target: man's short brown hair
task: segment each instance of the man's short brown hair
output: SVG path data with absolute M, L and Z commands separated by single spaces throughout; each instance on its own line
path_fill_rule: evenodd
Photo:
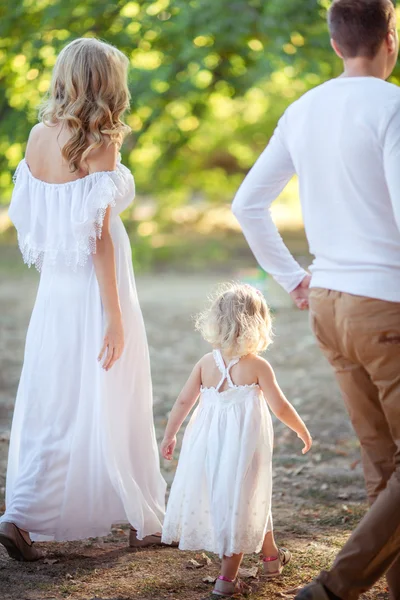
M 328 21 L 331 37 L 336 43 L 344 58 L 364 57 L 372 59 L 376 56 L 389 30 L 396 26 L 395 6 L 391 0 L 334 0 L 328 13 Z

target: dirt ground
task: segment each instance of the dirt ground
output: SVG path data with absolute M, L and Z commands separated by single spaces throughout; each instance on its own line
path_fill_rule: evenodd
M 282 388 L 307 422 L 315 440 L 311 453 L 304 458 L 301 454 L 301 445 L 294 434 L 279 423 L 275 423 L 274 494 L 274 522 L 278 542 L 292 550 L 294 558 L 282 577 L 273 583 L 266 583 L 257 577 L 246 580 L 252 585 L 251 600 L 265 600 L 271 598 L 292 598 L 294 588 L 309 581 L 323 568 L 329 567 L 335 554 L 365 511 L 365 497 L 357 444 L 328 365 L 318 351 L 310 331 L 306 314 L 291 309 L 282 294 L 273 287 L 271 291 L 272 303 L 275 307 L 275 342 L 268 354 Z M 170 600 L 205 599 L 210 597 L 212 586 L 202 580 L 218 573 L 218 560 L 210 555 L 211 563 L 198 569 L 190 569 L 188 560 L 197 555 L 172 549 L 154 549 L 132 552 L 127 549 L 126 529 L 115 528 L 110 536 L 78 543 L 42 544 L 47 557 L 38 563 L 22 564 L 11 561 L 1 547 L 0 552 L 0 599 L 5 600 L 57 600 L 61 599 L 132 600 L 166 599 Z M 147 328 L 152 361 L 157 437 L 161 438 L 167 414 L 192 366 L 207 347 L 193 330 L 192 317 L 203 305 L 206 296 L 215 283 L 231 276 L 184 276 L 163 274 L 138 278 L 138 287 Z M 25 272 L 1 276 L 0 300 L 0 506 L 4 497 L 6 460 L 13 405 L 21 367 L 26 329 L 34 299 L 37 279 L 34 274 Z M 364 599 L 388 599 L 383 580 Z M 162 463 L 164 476 L 170 484 L 176 465 Z M 245 567 L 258 567 L 258 557 L 250 556 L 245 559 Z

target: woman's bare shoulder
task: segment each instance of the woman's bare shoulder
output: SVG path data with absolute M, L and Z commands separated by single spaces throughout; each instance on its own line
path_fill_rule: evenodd
M 104 171 L 110 171 L 115 170 L 117 162 L 119 150 L 118 146 L 110 140 L 109 136 L 103 136 L 104 138 L 103 143 L 98 147 L 90 151 L 85 161 L 89 167 L 89 172 Z
M 49 127 L 49 126 L 41 122 L 40 122 L 35 125 L 32 128 L 29 135 L 29 139 L 35 140 L 43 134 L 48 131 Z
M 48 133 L 48 126 L 40 122 L 33 126 L 29 134 L 26 151 L 27 158 L 31 152 L 35 152 L 42 142 Z

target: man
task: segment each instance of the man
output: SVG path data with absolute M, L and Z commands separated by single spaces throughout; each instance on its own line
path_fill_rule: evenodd
M 400 89 L 386 82 L 395 65 L 398 54 L 395 7 L 390 0 L 334 0 L 329 13 L 329 24 L 333 49 L 344 62 L 344 75 L 312 90 L 291 106 L 281 119 L 270 143 L 243 183 L 234 201 L 233 210 L 258 261 L 291 295 L 299 308 L 310 308 L 312 326 L 320 346 L 334 369 L 355 430 L 360 440 L 368 497 L 372 506 L 337 557 L 331 570 L 322 572 L 316 581 L 299 592 L 297 600 L 352 600 L 371 587 L 386 571 L 392 600 L 400 600 Z M 310 276 L 303 271 L 286 249 L 266 209 L 279 194 L 294 173 L 298 173 L 305 228 L 311 251 L 315 256 Z

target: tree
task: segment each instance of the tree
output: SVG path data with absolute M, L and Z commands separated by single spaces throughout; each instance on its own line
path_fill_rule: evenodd
M 37 107 L 49 84 L 51 71 L 58 52 L 67 43 L 78 36 L 96 36 L 116 45 L 128 55 L 131 61 L 130 88 L 132 95 L 132 110 L 126 119 L 133 131 L 124 147 L 124 158 L 135 173 L 139 190 L 143 193 L 152 193 L 168 204 L 183 202 L 197 191 L 214 200 L 228 199 L 269 138 L 278 118 L 288 103 L 311 87 L 338 73 L 340 64 L 331 51 L 324 21 L 327 2 L 312 0 L 196 0 L 93 0 L 66 2 L 59 0 L 25 0 L 22 4 L 4 0 L 0 15 L 0 194 L 7 200 L 12 172 L 22 157 L 29 130 L 36 120 Z

